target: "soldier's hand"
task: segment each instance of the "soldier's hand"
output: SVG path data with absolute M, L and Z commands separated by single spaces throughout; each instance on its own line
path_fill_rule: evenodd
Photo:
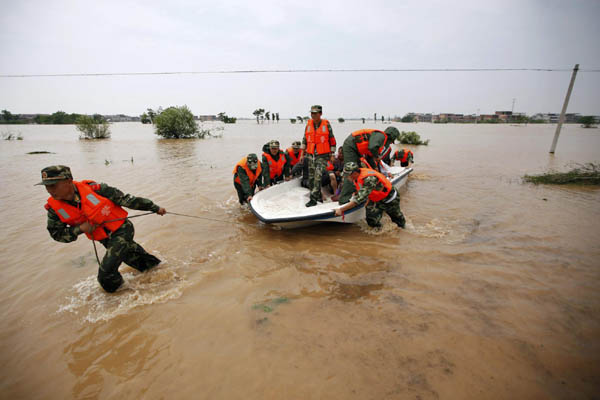
M 335 215 L 336 216 L 341 216 L 342 214 L 341 208 L 336 208 L 338 209 L 334 209 Z
M 248 203 L 249 202 L 252 200 L 253 196 L 248 196 L 247 199 Z
M 165 215 L 167 211 L 166 210 L 165 208 L 161 207 L 160 207 L 158 211 L 156 213 L 162 216 L 163 215 Z
M 94 225 L 89 223 L 89 222 L 85 222 L 81 224 L 80 223 L 79 228 L 82 232 L 91 234 L 95 229 L 97 227 Z
M 287 176 L 283 179 L 285 179 L 285 181 L 289 181 L 291 178 L 291 176 Z

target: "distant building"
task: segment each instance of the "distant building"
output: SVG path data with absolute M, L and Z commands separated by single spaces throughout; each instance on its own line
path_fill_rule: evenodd
M 199 115 L 194 118 L 201 121 L 215 121 L 217 120 L 217 116 L 215 115 Z

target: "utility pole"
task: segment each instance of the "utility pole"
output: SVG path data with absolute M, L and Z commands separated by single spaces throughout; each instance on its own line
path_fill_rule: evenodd
M 565 116 L 568 105 L 576 76 L 579 68 L 579 64 L 576 64 L 573 70 L 570 82 L 564 102 L 563 106 L 557 127 L 555 133 L 551 147 L 550 152 L 552 154 L 554 154 L 561 129 L 565 119 Z

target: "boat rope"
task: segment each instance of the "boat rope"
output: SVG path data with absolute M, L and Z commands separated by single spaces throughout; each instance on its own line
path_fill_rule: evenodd
M 185 217 L 212 221 L 231 224 L 235 221 L 228 220 L 230 221 L 199 216 L 189 215 L 180 213 L 170 212 L 167 211 L 166 214 L 168 214 Z M 94 228 L 97 228 L 106 223 L 112 222 L 144 216 L 152 214 L 156 214 L 156 212 L 148 212 L 145 213 L 119 218 L 105 221 L 98 225 L 95 225 Z M 101 268 L 101 262 L 98 255 L 96 244 L 95 245 L 96 240 L 92 239 L 92 242 L 96 259 L 100 268 Z M 237 224 L 241 221 L 236 221 Z

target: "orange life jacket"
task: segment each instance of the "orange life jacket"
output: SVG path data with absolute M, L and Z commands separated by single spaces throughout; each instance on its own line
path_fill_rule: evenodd
M 372 156 L 376 156 L 384 149 L 388 139 L 386 134 L 382 131 L 374 129 L 363 129 L 353 132 L 352 135 L 354 138 L 359 154 L 362 155 L 366 154 Z M 378 154 L 376 155 L 372 155 L 368 148 L 369 146 L 369 140 L 373 132 L 378 132 L 384 135 L 385 139 L 383 144 L 378 150 Z
M 329 160 L 328 160 L 326 168 L 327 171 L 332 171 L 334 170 L 334 166 L 332 162 Z
M 363 186 L 364 180 L 366 178 L 369 176 L 376 176 L 383 185 L 385 190 L 381 191 L 374 190 L 370 193 L 368 198 L 373 202 L 377 202 L 382 200 L 386 198 L 390 193 L 392 189 L 392 184 L 385 176 L 378 172 L 374 170 L 366 168 L 361 168 L 359 175 L 354 183 L 357 191 Z
M 95 240 L 102 240 L 109 237 L 103 228 L 106 228 L 112 232 L 116 231 L 124 222 L 128 214 L 124 209 L 108 199 L 96 193 L 88 184 L 95 181 L 85 180 L 80 182 L 74 181 L 73 182 L 79 192 L 81 208 L 73 206 L 64 201 L 55 199 L 51 197 L 47 199 L 46 209 L 52 208 L 62 222 L 72 226 L 80 225 L 85 222 L 95 225 L 100 225 L 91 234 L 86 233 L 87 238 Z M 121 219 L 117 221 L 107 222 L 115 219 Z
M 396 151 L 394 155 L 394 159 L 399 160 L 403 163 L 407 162 L 408 160 L 409 155 L 413 155 L 412 151 L 405 149 L 401 149 L 403 150 Z
M 273 179 L 277 176 L 281 175 L 283 172 L 283 168 L 285 164 L 286 160 L 283 152 L 279 152 L 279 158 L 277 161 L 273 158 L 271 154 L 263 151 L 263 156 L 265 156 L 268 162 L 269 166 L 269 170 L 270 178 Z
M 375 166 L 371 166 L 370 164 L 365 157 L 361 157 L 360 159 L 360 163 L 366 164 L 367 168 L 375 170 Z
M 336 145 L 335 139 L 330 141 L 329 137 L 330 133 L 328 127 L 329 124 L 327 120 L 321 118 L 321 124 L 318 130 L 315 130 L 314 122 L 311 118 L 307 123 L 305 130 L 306 146 L 306 150 L 307 154 L 317 154 L 315 155 L 327 154 L 331 152 L 331 147 Z
M 303 154 L 303 150 L 299 150 L 298 154 L 296 157 L 293 148 L 288 148 L 286 151 L 291 160 L 291 165 L 292 167 L 297 164 L 300 160 Z
M 238 167 L 242 167 L 245 171 L 248 177 L 250 182 L 250 186 L 253 187 L 262 170 L 261 164 L 260 160 L 257 165 L 256 171 L 254 173 L 249 167 L 247 161 L 247 157 L 245 157 L 239 161 L 232 172 L 236 175 Z M 235 182 L 241 185 L 241 182 L 239 176 L 235 176 Z

